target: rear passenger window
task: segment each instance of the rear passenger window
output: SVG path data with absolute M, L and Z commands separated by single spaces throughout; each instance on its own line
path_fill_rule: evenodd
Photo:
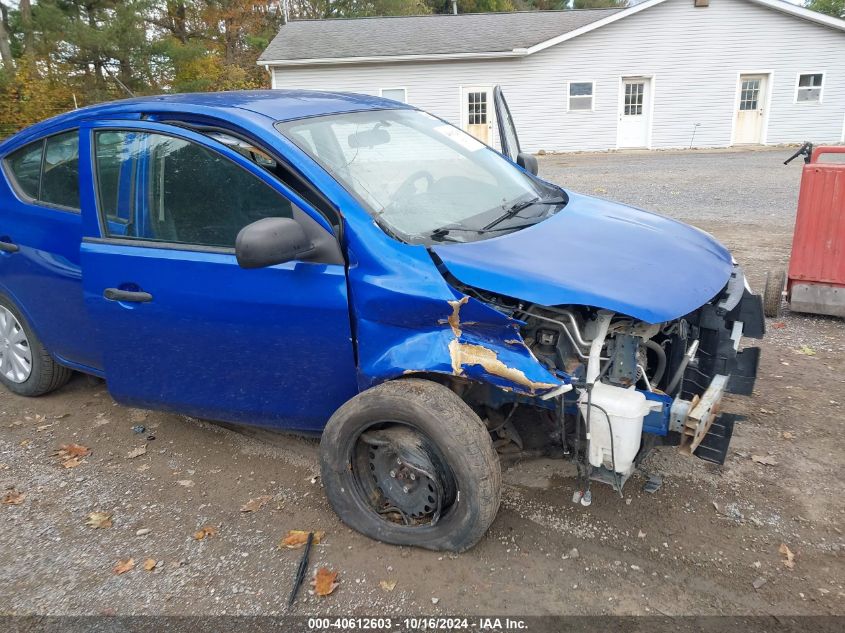
M 292 203 L 259 179 L 228 159 L 196 143 L 170 136 L 145 132 L 103 131 L 95 134 L 95 144 L 98 193 L 105 232 L 109 236 L 213 247 L 234 247 L 236 236 L 241 229 L 254 221 L 268 217 L 293 217 Z
M 80 210 L 79 177 L 79 151 L 78 130 L 43 139 L 18 150 L 6 158 L 7 171 L 21 192 L 33 201 L 74 210 Z
M 39 141 L 22 148 L 11 154 L 6 160 L 10 172 L 20 191 L 30 198 L 37 199 L 38 194 L 43 147 L 43 141 Z
M 45 203 L 76 209 L 80 209 L 79 178 L 79 150 L 78 133 L 75 131 L 71 133 L 50 137 L 46 139 L 39 200 Z

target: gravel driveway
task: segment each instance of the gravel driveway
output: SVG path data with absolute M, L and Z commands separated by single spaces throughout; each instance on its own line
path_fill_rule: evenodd
M 80 377 L 52 395 L 31 401 L 0 390 L 0 481 L 4 494 L 21 493 L 20 504 L 0 504 L 0 614 L 282 614 L 301 552 L 277 547 L 289 529 L 326 531 L 312 558 L 312 569 L 324 565 L 340 573 L 335 593 L 322 599 L 302 591 L 292 613 L 349 615 L 450 614 L 841 614 L 845 611 L 843 413 L 845 398 L 845 329 L 841 320 L 788 315 L 769 327 L 755 396 L 730 399 L 729 408 L 748 416 L 737 428 L 728 461 L 722 468 L 662 448 L 647 463 L 649 471 L 664 474 L 664 487 L 654 495 L 644 493 L 642 476 L 631 478 L 622 501 L 606 487 L 596 486 L 590 509 L 570 504 L 575 475 L 568 465 L 552 460 L 526 461 L 506 469 L 503 505 L 493 527 L 477 547 L 459 556 L 377 544 L 345 528 L 330 511 L 317 477 L 317 440 L 243 432 L 180 416 L 125 408 L 112 402 L 101 382 Z M 541 174 L 573 189 L 653 209 L 696 224 L 726 242 L 758 288 L 768 267 L 786 262 L 801 166 L 781 166 L 788 149 L 746 152 L 577 154 L 541 157 Z M 78 467 L 64 468 L 55 450 L 72 442 L 91 449 Z M 100 528 L 87 525 L 94 511 L 110 515 Z M 115 567 L 131 559 L 135 568 L 117 575 Z M 795 556 L 788 566 L 782 545 Z

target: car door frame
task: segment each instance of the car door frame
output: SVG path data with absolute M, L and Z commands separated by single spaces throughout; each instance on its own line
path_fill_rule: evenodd
M 315 261 L 309 259 L 307 263 L 343 266 L 344 288 L 348 282 L 347 269 L 344 250 L 338 235 L 340 230 L 335 230 L 324 215 L 278 178 L 228 146 L 208 136 L 185 127 L 155 121 L 141 120 L 110 119 L 86 122 L 81 125 L 80 151 L 86 167 L 80 169 L 89 175 L 81 184 L 81 195 L 90 203 L 83 205 L 83 228 L 82 249 L 88 243 L 151 249 L 183 251 L 235 256 L 235 248 L 151 241 L 131 237 L 108 234 L 105 217 L 100 213 L 94 135 L 101 131 L 136 131 L 140 133 L 165 135 L 194 143 L 233 163 L 268 186 L 278 195 L 288 200 L 297 207 L 322 230 L 327 232 L 336 245 L 336 256 L 329 261 Z M 350 296 L 346 294 L 345 324 L 349 330 L 350 351 L 349 368 L 352 383 L 356 378 L 356 363 L 349 306 Z M 98 340 L 104 360 L 104 374 L 108 380 L 108 365 L 104 339 L 100 336 Z M 172 408 L 163 400 L 160 408 Z M 83 258 L 82 275 L 85 284 L 85 267 Z M 344 392 L 347 398 L 355 394 Z M 225 417 L 219 417 L 231 421 L 240 421 Z

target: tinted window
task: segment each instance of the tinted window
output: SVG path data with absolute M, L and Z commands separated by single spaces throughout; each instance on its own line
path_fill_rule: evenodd
M 76 209 L 80 209 L 79 178 L 79 151 L 78 132 L 73 132 L 47 138 L 45 145 L 41 189 L 39 200 L 43 202 Z
M 11 154 L 6 161 L 9 169 L 18 187 L 24 194 L 33 199 L 37 199 L 38 193 L 41 164 L 43 145 L 43 141 L 39 141 L 22 148 Z
M 99 132 L 95 138 L 97 175 L 102 214 L 109 220 L 124 218 L 129 224 L 119 229 L 106 221 L 106 230 L 109 235 L 129 236 L 140 239 L 219 247 L 233 247 L 238 233 L 244 226 L 266 217 L 292 217 L 291 203 L 257 178 L 229 160 L 193 142 L 160 134 L 121 132 Z
M 78 131 L 73 131 L 33 143 L 11 154 L 6 160 L 10 172 L 20 190 L 28 197 L 43 203 L 79 210 L 80 206 L 79 183 L 79 154 Z

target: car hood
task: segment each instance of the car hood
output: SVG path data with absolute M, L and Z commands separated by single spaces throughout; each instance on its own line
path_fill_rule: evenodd
M 724 288 L 732 272 L 732 257 L 725 247 L 701 230 L 650 212 L 588 196 L 567 192 L 570 201 L 557 214 L 533 226 L 498 237 L 475 242 L 439 244 L 431 248 L 452 275 L 464 284 L 540 305 L 582 305 L 607 309 L 651 323 L 670 321 L 686 315 L 711 299 Z

